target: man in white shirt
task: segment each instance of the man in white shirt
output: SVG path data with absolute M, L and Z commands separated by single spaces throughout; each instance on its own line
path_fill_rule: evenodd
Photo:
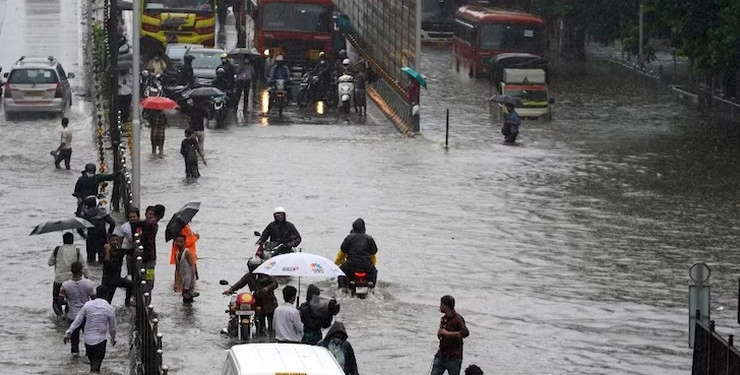
M 129 68 L 124 70 L 119 70 L 118 75 L 118 87 L 119 109 L 121 116 L 121 121 L 125 122 L 129 121 L 129 116 L 131 112 L 133 85 L 133 76 Z
M 68 327 L 72 324 L 77 315 L 84 305 L 86 303 L 95 297 L 95 288 L 94 284 L 91 280 L 83 278 L 83 267 L 81 262 L 76 261 L 71 264 L 72 279 L 63 282 L 59 294 L 59 298 L 67 301 L 68 309 L 67 317 L 68 319 Z M 74 358 L 79 357 L 79 335 L 82 325 L 72 332 L 71 337 L 71 352 Z
M 60 166 L 61 161 L 65 161 L 65 168 L 70 171 L 70 162 L 72 150 L 71 146 L 72 136 L 72 131 L 68 128 L 69 119 L 65 116 L 61 121 L 61 125 L 62 127 L 60 144 L 56 150 L 51 152 L 55 157 L 55 167 L 58 169 L 62 168 Z
M 140 222 L 140 211 L 138 207 L 131 206 L 127 211 L 127 222 L 123 223 L 120 228 L 120 234 L 122 238 L 121 248 L 126 255 L 126 261 L 127 273 L 129 276 L 133 276 L 134 267 L 135 267 L 133 255 L 135 244 L 133 236 L 133 231 L 131 225 Z
M 300 343 L 303 336 L 303 324 L 300 317 L 300 313 L 293 304 L 296 300 L 297 292 L 296 288 L 289 285 L 284 288 L 282 292 L 285 302 L 280 305 L 275 309 L 274 314 L 275 337 L 278 343 Z
M 88 275 L 86 260 L 84 256 L 81 256 L 79 248 L 74 246 L 74 235 L 70 232 L 63 233 L 63 245 L 55 248 L 49 258 L 48 265 L 55 267 L 55 274 L 52 293 L 53 301 L 53 310 L 57 316 L 61 316 L 63 313 L 61 304 L 58 298 L 61 287 L 63 282 L 73 278 L 71 267 L 73 262 L 78 261 L 83 265 L 83 274 L 86 278 Z
M 84 331 L 84 338 L 86 353 L 90 363 L 90 369 L 92 373 L 100 373 L 100 368 L 106 352 L 107 340 L 107 335 L 109 332 L 111 339 L 111 345 L 115 347 L 116 341 L 116 318 L 114 308 L 104 299 L 108 294 L 108 290 L 103 284 L 96 288 L 96 298 L 84 304 L 75 319 L 65 333 L 64 341 L 65 345 L 70 339 L 73 332 L 85 322 Z

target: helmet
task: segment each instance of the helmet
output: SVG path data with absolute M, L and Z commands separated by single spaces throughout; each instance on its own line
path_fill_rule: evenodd
M 262 261 L 259 257 L 255 256 L 253 256 L 249 258 L 247 263 L 249 271 L 252 272 L 262 263 Z
M 225 71 L 223 67 L 218 67 L 216 70 L 216 75 L 224 75 L 225 73 Z
M 146 70 L 142 70 L 140 74 L 141 74 L 142 77 L 147 78 L 149 75 L 149 71 L 145 69 Z
M 285 214 L 286 212 L 284 208 L 282 207 L 277 207 L 276 209 L 275 207 L 274 214 L 280 213 Z
M 192 55 L 188 55 L 190 54 L 183 56 L 183 60 L 186 62 L 190 62 L 196 58 Z
M 279 62 L 285 61 L 284 60 L 284 59 L 283 55 L 279 55 L 276 57 L 276 61 Z
M 228 54 L 226 53 L 222 53 L 220 56 L 221 59 L 225 59 L 228 58 Z
M 320 52 L 318 56 L 319 60 L 325 60 L 326 58 L 326 54 L 324 52 Z
M 342 65 L 346 68 L 348 68 L 351 64 L 351 62 L 349 58 L 345 58 L 342 62 Z
M 343 49 L 338 52 L 339 59 L 340 58 L 346 58 L 347 56 L 347 51 L 344 49 Z

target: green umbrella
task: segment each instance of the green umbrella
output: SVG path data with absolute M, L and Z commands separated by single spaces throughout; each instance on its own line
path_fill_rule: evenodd
M 413 69 L 409 67 L 404 67 L 400 69 L 406 73 L 413 78 L 422 86 L 427 89 L 427 84 L 425 80 L 420 73 Z

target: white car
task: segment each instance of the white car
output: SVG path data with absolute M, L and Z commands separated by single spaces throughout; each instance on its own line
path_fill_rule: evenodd
M 275 343 L 251 343 L 232 346 L 228 351 L 227 357 L 223 367 L 222 375 L 265 375 L 288 374 L 315 375 L 344 375 L 344 371 L 329 351 L 321 346 L 301 344 Z
M 74 73 L 66 73 L 61 64 L 52 55 L 46 58 L 30 57 L 23 56 L 13 65 L 9 72 L 2 74 L 6 78 L 5 89 L 3 95 L 5 112 L 7 117 L 20 113 L 55 113 L 63 115 L 72 102 L 72 92 L 69 80 L 74 77 Z

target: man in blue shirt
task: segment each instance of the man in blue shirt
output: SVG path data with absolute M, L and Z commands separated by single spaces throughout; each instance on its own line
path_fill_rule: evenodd
M 508 104 L 507 102 L 506 106 L 508 115 L 503 127 L 502 132 L 505 137 L 505 143 L 514 144 L 519 133 L 519 127 L 521 124 L 521 118 L 514 108 L 514 104 Z

